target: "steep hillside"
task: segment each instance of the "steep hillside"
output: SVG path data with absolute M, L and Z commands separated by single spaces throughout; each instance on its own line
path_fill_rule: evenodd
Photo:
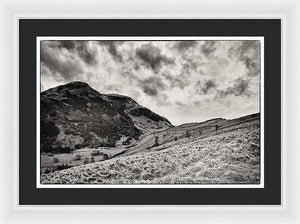
M 181 125 L 173 127 L 160 131 L 153 133 L 148 134 L 141 137 L 138 142 L 136 142 L 134 146 L 129 148 L 122 156 L 131 155 L 137 153 L 163 149 L 170 145 L 177 144 L 182 141 L 188 141 L 194 138 L 204 138 L 211 135 L 216 133 L 215 126 L 218 125 L 218 129 L 217 133 L 222 133 L 223 131 L 227 131 L 231 129 L 234 129 L 240 125 L 247 124 L 252 121 L 255 120 L 259 122 L 260 115 L 259 113 L 250 115 L 234 119 L 228 120 L 220 118 L 213 119 L 198 123 L 188 123 Z M 155 142 L 155 137 L 157 140 L 158 146 L 153 146 Z
M 159 141 L 157 146 L 153 145 L 154 141 L 152 137 L 148 137 L 147 141 L 133 149 L 127 151 L 127 156 L 123 155 L 119 157 L 100 162 L 93 163 L 47 174 L 41 174 L 41 184 L 260 184 L 260 170 L 260 118 L 259 113 L 248 116 L 232 120 L 216 119 L 201 123 L 197 123 L 187 124 L 167 129 L 158 133 Z M 214 128 L 217 123 L 220 128 L 216 131 Z M 189 131 L 188 136 L 185 131 Z
M 81 82 L 71 82 L 71 83 L 53 88 L 45 91 L 41 93 L 41 152 L 68 152 L 75 149 L 83 148 L 114 147 L 116 143 L 126 145 L 132 144 L 145 134 L 155 131 L 163 130 L 173 125 L 165 118 L 158 115 L 146 108 L 140 105 L 129 97 L 113 94 L 102 94 L 91 88 L 88 84 Z

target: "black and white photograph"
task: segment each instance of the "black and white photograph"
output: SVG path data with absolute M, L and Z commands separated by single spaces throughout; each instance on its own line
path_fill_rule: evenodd
M 250 223 L 296 223 L 299 219 L 299 179 L 297 175 L 299 168 L 299 104 L 297 100 L 300 79 L 298 61 L 300 51 L 297 42 L 300 36 L 296 21 L 300 18 L 300 4 L 278 2 L 271 5 L 269 1 L 262 0 L 255 4 L 249 0 L 239 4 L 231 0 L 224 2 L 217 1 L 163 2 L 120 1 L 117 5 L 113 2 L 79 1 L 73 2 L 53 0 L 35 1 L 22 0 L 0 5 L 1 51 L 2 117 L 2 141 L 0 202 L 0 223 L 41 223 L 94 223 L 97 219 L 104 223 L 198 223 L 203 221 L 213 223 L 242 223 L 246 220 Z
M 120 37 L 38 37 L 37 42 L 37 86 L 37 183 L 39 187 L 81 186 L 100 187 L 128 186 L 151 187 L 219 187 L 263 187 L 263 41 L 263 37 L 136 37 L 132 38 Z

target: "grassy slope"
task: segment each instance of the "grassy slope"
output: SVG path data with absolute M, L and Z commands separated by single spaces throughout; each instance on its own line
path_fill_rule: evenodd
M 161 133 L 164 137 L 164 144 L 154 148 L 146 147 L 150 142 L 139 148 L 139 151 L 133 150 L 129 155 L 111 159 L 106 161 L 75 167 L 69 169 L 41 175 L 41 183 L 48 184 L 77 184 L 81 183 L 98 184 L 212 184 L 217 183 L 254 184 L 258 184 L 260 180 L 260 166 L 259 129 L 260 125 L 259 120 L 259 116 L 229 121 L 223 120 L 216 120 L 222 125 L 220 130 L 216 133 L 211 127 L 203 125 L 199 127 L 199 124 L 190 124 L 169 129 Z M 181 135 L 186 130 L 191 130 L 191 138 L 185 138 L 181 137 L 176 143 L 172 140 L 180 131 Z M 201 136 L 198 130 L 202 130 Z

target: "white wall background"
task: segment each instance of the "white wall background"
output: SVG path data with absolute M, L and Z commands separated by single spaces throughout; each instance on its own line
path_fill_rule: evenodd
M 300 36 L 299 22 L 300 18 L 300 1 L 294 0 L 262 0 L 258 1 L 248 0 L 187 0 L 183 1 L 177 0 L 154 0 L 150 1 L 126 0 L 42 0 L 0 0 L 0 74 L 1 78 L 0 95 L 1 102 L 0 119 L 0 223 L 130 223 L 219 223 L 300 223 L 300 200 L 299 193 L 300 185 L 299 170 L 300 140 L 299 136 L 300 130 L 300 100 L 296 99 L 300 97 L 300 70 L 298 65 L 300 58 L 300 48 L 299 44 Z M 92 18 L 99 17 L 141 17 L 145 18 L 154 17 L 160 18 L 165 17 L 178 18 L 182 17 L 199 18 L 217 17 L 221 18 L 228 17 L 244 18 L 248 17 L 263 18 L 284 17 L 283 50 L 282 105 L 283 117 L 282 130 L 283 146 L 283 185 L 284 207 L 278 207 L 194 207 L 83 207 L 16 207 L 17 180 L 16 176 L 18 141 L 18 81 L 17 58 L 17 33 L 16 20 L 17 16 L 36 17 L 79 17 L 83 16 Z

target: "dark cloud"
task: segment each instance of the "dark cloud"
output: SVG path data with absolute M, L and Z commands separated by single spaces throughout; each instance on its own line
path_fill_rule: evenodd
M 123 58 L 121 54 L 117 51 L 117 45 L 121 44 L 125 41 L 99 41 L 100 44 L 102 44 L 107 47 L 108 52 L 111 54 L 116 61 L 123 62 Z
M 195 41 L 178 41 L 180 42 L 176 42 L 174 46 L 175 46 L 176 49 L 180 51 L 184 51 L 188 50 L 188 49 L 196 46 L 197 44 L 197 42 Z
M 159 93 L 167 88 L 165 84 L 161 78 L 159 77 L 153 76 L 146 79 L 142 80 L 139 82 L 139 86 L 141 87 L 143 92 L 149 96 L 157 96 Z
M 162 74 L 162 75 L 169 83 L 170 88 L 180 87 L 178 88 L 183 89 L 186 87 L 190 85 L 190 84 L 188 80 L 185 76 L 185 75 L 178 76 L 174 76 L 169 73 L 165 73 L 167 72 L 163 73 Z
M 196 90 L 198 91 L 196 92 L 203 94 L 208 94 L 210 90 L 214 89 L 218 86 L 217 85 L 215 80 L 208 79 L 210 80 L 205 80 L 204 82 L 198 81 L 196 85 L 197 88 L 200 88 Z
M 248 76 L 252 77 L 256 76 L 260 74 L 260 60 L 261 62 L 260 53 L 261 49 L 260 48 L 260 41 L 254 40 L 244 40 L 246 41 L 241 41 L 241 45 L 235 45 L 229 49 L 229 57 L 232 57 L 233 55 L 237 56 L 240 61 L 244 62 L 246 69 L 247 67 L 248 72 Z
M 245 59 L 241 59 L 244 60 L 246 68 L 248 69 L 248 75 L 254 77 L 252 76 L 256 76 L 260 74 L 260 59 L 258 60 L 254 60 L 248 57 L 243 58 Z
M 62 40 L 60 41 L 59 42 L 58 47 L 67 49 L 68 50 L 74 50 L 76 45 L 75 41 L 67 40 Z
M 162 54 L 160 49 L 154 46 L 150 43 L 146 43 L 148 44 L 143 44 L 141 47 L 136 49 L 136 53 L 135 51 L 137 57 L 142 60 L 147 68 L 150 68 L 156 72 L 158 72 L 158 71 L 162 65 L 163 64 L 174 64 L 174 59 L 170 58 L 163 54 Z
M 97 63 L 96 58 L 96 53 L 97 53 L 95 49 L 89 47 L 89 43 L 96 42 L 94 41 L 79 41 L 65 40 L 61 40 L 63 41 L 59 41 L 58 47 L 60 48 L 64 48 L 70 51 L 78 51 L 78 55 L 88 64 L 90 65 L 95 64 Z M 125 42 L 123 41 L 108 40 L 105 40 L 101 41 L 95 41 L 98 42 L 100 46 L 104 46 L 106 47 L 108 52 L 112 55 L 114 59 L 120 62 L 124 61 L 123 60 L 122 56 L 117 50 L 117 46 Z
M 184 72 L 188 72 L 188 73 L 192 72 L 201 73 L 201 69 L 200 69 L 204 64 L 203 60 L 202 62 L 202 57 L 200 56 L 198 51 L 188 51 L 190 52 L 186 52 L 183 54 L 181 56 L 182 61 L 181 61 L 183 68 Z
M 215 41 L 205 41 L 205 43 L 201 46 L 201 50 L 202 54 L 203 54 L 208 57 L 209 56 L 216 50 L 216 46 L 217 42 Z
M 175 44 L 176 45 L 178 50 L 181 49 L 180 54 L 180 59 L 179 64 L 183 65 L 182 66 L 182 71 L 180 75 L 189 75 L 193 73 L 202 74 L 203 74 L 202 70 L 201 69 L 204 65 L 205 67 L 205 62 L 203 61 L 203 57 L 204 53 L 202 51 L 203 45 L 203 41 L 182 41 Z M 207 42 L 204 42 L 204 46 L 205 44 Z
M 210 89 L 212 89 L 216 87 L 216 83 L 215 80 L 206 80 L 204 83 L 204 84 L 201 89 L 201 93 L 202 91 L 205 95 L 206 94 L 208 93 Z
M 240 95 L 248 93 L 249 84 L 250 80 L 246 80 L 244 79 L 238 78 L 234 84 L 233 89 L 234 87 L 234 95 L 236 96 L 240 96 Z
M 58 54 L 59 54 L 62 49 L 65 49 L 75 55 L 77 54 L 87 65 L 96 65 L 97 63 L 97 53 L 96 49 L 95 49 L 90 46 L 91 41 L 79 41 L 65 40 L 61 40 L 59 41 L 42 41 L 41 47 L 48 48 L 56 49 Z
M 203 63 L 198 60 L 192 60 L 194 59 L 188 61 L 189 70 L 192 70 L 196 72 L 200 72 L 200 69 L 199 69 Z
M 41 44 L 40 54 L 41 60 L 41 71 L 42 75 L 51 75 L 55 80 L 60 81 L 64 80 L 69 81 L 73 80 L 81 74 L 83 73 L 83 69 L 81 65 L 78 61 L 74 60 L 68 60 L 68 58 L 64 57 L 64 56 L 57 47 L 53 47 L 53 43 L 45 41 L 44 40 Z
M 227 89 L 223 90 L 219 90 L 217 96 L 218 97 L 222 98 L 227 96 L 229 95 L 240 96 L 244 95 L 246 96 L 250 96 L 251 92 L 249 90 L 249 86 L 250 80 L 247 80 L 240 77 L 241 78 L 236 79 L 232 87 L 228 87 Z
M 96 59 L 97 52 L 96 50 L 90 47 L 89 46 L 89 41 L 77 41 L 76 44 L 76 49 L 80 58 L 83 59 L 84 62 L 89 65 L 96 65 L 97 63 L 97 57 Z

